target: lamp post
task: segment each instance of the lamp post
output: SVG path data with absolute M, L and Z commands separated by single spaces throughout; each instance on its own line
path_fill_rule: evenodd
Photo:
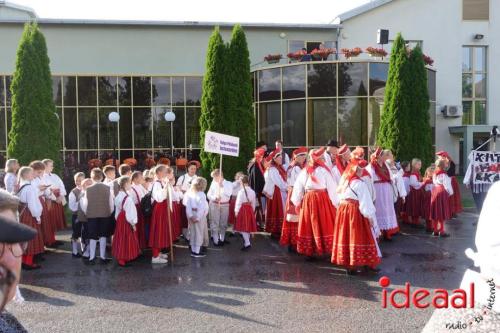
M 116 144 L 117 146 L 116 140 L 116 136 L 118 133 L 118 123 L 120 119 L 120 116 L 118 112 L 110 112 L 108 116 L 108 120 L 112 123 L 116 123 L 116 127 L 115 127 L 117 131 L 116 135 L 113 136 L 113 167 L 117 168 L 116 167 L 116 148 L 117 150 Z
M 173 141 L 173 124 L 176 118 L 175 113 L 173 113 L 171 109 L 168 109 L 164 116 L 165 120 L 166 121 L 170 123 L 171 144 L 171 149 L 172 159 L 174 156 L 174 151 L 173 153 L 174 148 Z

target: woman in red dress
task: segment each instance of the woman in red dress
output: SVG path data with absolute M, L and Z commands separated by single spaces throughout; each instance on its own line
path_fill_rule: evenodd
M 291 202 L 294 204 L 299 215 L 297 245 L 297 253 L 309 256 L 330 254 L 332 249 L 334 224 L 338 199 L 336 191 L 337 185 L 330 170 L 326 165 L 324 161 L 324 147 L 310 152 L 308 164 L 300 173 L 294 185 L 291 198 Z
M 453 194 L 453 190 L 450 177 L 446 174 L 447 162 L 445 159 L 438 159 L 436 162 L 436 170 L 433 176 L 433 181 L 434 187 L 431 194 L 431 202 L 430 217 L 432 221 L 434 231 L 432 236 L 446 237 L 450 236 L 444 231 L 445 221 L 451 219 L 453 212 L 450 203 L 450 198 Z
M 380 262 L 381 254 L 376 241 L 373 229 L 376 222 L 376 210 L 366 183 L 361 179 L 364 168 L 369 164 L 364 160 L 359 160 L 355 163 L 352 163 L 346 173 L 345 179 L 340 188 L 340 203 L 337 213 L 335 223 L 331 262 L 337 265 L 344 266 L 348 274 L 352 275 L 357 274 L 359 268 L 361 267 L 374 272 L 378 272 L 377 266 Z
M 265 231 L 271 234 L 271 237 L 275 239 L 280 239 L 283 219 L 284 217 L 285 201 L 287 193 L 287 185 L 286 181 L 287 177 L 286 172 L 282 165 L 282 156 L 280 151 L 275 150 L 266 157 L 266 159 L 270 164 L 265 173 L 265 183 L 263 191 L 267 198 L 266 211 L 266 224 Z
M 306 147 L 300 147 L 293 151 L 292 161 L 287 171 L 287 178 L 288 190 L 285 208 L 285 216 L 282 227 L 282 231 L 280 241 L 280 245 L 288 247 L 289 252 L 296 252 L 298 228 L 298 223 L 299 217 L 296 211 L 296 208 L 291 201 L 291 196 L 293 191 L 293 187 L 298 176 L 303 168 L 304 167 L 308 151 Z

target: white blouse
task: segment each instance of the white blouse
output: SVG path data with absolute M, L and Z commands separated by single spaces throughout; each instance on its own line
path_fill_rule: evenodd
M 417 176 L 411 174 L 409 178 L 409 186 L 414 189 L 419 190 L 423 185 L 423 183 L 418 181 L 418 180 Z
M 186 208 L 186 215 L 188 219 L 195 219 L 199 222 L 208 215 L 208 211 L 209 209 L 205 193 L 201 192 L 188 191 L 185 196 Z
M 208 200 L 210 201 L 214 201 L 218 200 L 222 203 L 226 203 L 229 202 L 233 190 L 233 186 L 232 183 L 226 180 L 223 180 L 223 182 L 222 187 L 218 182 L 212 181 L 209 189 L 207 195 Z
M 402 175 L 403 183 L 405 190 L 407 194 L 410 192 L 410 177 L 409 177 Z
M 122 204 L 125 197 L 126 197 L 125 202 L 123 205 L 123 209 L 125 212 L 126 219 L 128 223 L 132 225 L 136 225 L 138 221 L 137 210 L 133 200 L 131 196 L 120 190 L 114 200 L 115 208 L 115 219 L 117 219 L 122 210 Z
M 451 178 L 445 173 L 442 174 L 436 175 L 433 176 L 433 181 L 434 185 L 443 185 L 445 189 L 448 193 L 450 196 L 454 194 L 453 189 L 451 183 Z
M 239 192 L 242 187 L 241 183 L 238 179 L 238 181 L 233 181 L 232 184 L 232 196 L 236 197 L 237 196 Z
M 32 186 L 34 186 L 37 190 L 37 195 L 41 197 L 42 196 L 45 198 L 49 198 L 51 197 L 51 193 L 48 187 L 45 191 L 40 190 L 39 187 L 41 185 L 51 185 L 46 183 L 45 183 L 42 177 L 34 177 L 32 181 L 31 182 Z
M 295 165 L 287 171 L 287 183 L 288 187 L 293 187 L 297 178 L 302 170 L 303 169 L 296 165 Z
M 48 174 L 47 172 L 43 177 L 43 182 L 48 185 L 51 185 L 52 190 L 53 189 L 59 189 L 60 191 L 60 195 L 65 197 L 67 193 L 64 184 L 59 176 L 53 173 Z
M 342 176 L 339 169 L 338 169 L 336 165 L 333 165 L 332 169 L 331 167 L 332 173 L 332 177 L 333 175 L 334 181 L 338 184 L 340 184 Z
M 366 218 L 372 219 L 376 223 L 376 210 L 372 200 L 367 186 L 364 181 L 355 179 L 351 181 L 351 182 L 340 195 L 340 200 L 350 199 L 359 201 L 359 209 L 362 215 Z
M 135 205 L 141 204 L 140 203 L 142 199 L 146 194 L 147 192 L 145 188 L 141 185 L 132 184 L 131 189 L 129 192 L 129 194 L 131 197 Z
M 78 207 L 79 201 L 80 198 L 76 198 L 76 197 L 73 191 L 71 191 L 68 198 L 68 208 L 74 213 L 76 213 L 78 211 Z M 80 187 L 79 189 L 82 191 L 82 189 Z M 81 194 L 82 196 L 83 192 L 81 192 L 80 196 Z
M 434 184 L 432 183 L 428 184 L 426 184 L 424 189 L 426 190 L 424 191 L 431 192 L 434 186 Z
M 235 208 L 235 214 L 237 215 L 243 204 L 249 202 L 252 206 L 252 207 L 255 212 L 256 204 L 256 195 L 254 191 L 248 186 L 245 187 L 246 191 L 246 195 L 244 190 L 243 188 L 239 191 L 236 199 Z M 248 195 L 248 200 L 247 198 Z
M 339 204 L 339 198 L 337 194 L 337 184 L 334 179 L 331 173 L 321 167 L 318 167 L 314 170 L 313 175 L 317 180 L 317 182 L 313 182 L 312 178 L 308 174 L 306 169 L 303 169 L 300 173 L 294 185 L 291 198 L 292 203 L 296 206 L 299 206 L 303 198 L 306 191 L 313 190 L 322 190 L 326 189 L 329 197 L 332 203 L 337 208 Z
M 282 178 L 277 168 L 275 167 L 269 167 L 266 171 L 264 176 L 265 180 L 265 183 L 263 192 L 267 195 L 272 197 L 273 195 L 275 186 L 277 186 L 282 192 L 286 193 L 288 188 L 287 182 Z M 266 174 L 267 172 L 267 176 L 266 178 Z
M 395 184 L 397 191 L 399 197 L 404 198 L 406 197 L 408 193 L 406 190 L 406 188 L 403 177 L 402 177 L 401 173 L 397 172 L 392 174 L 392 179 L 394 184 Z
M 14 193 L 14 189 L 17 182 L 17 178 L 15 174 L 10 172 L 9 172 L 5 174 L 4 181 L 6 191 L 10 193 Z
M 176 185 L 180 187 L 183 193 L 189 190 L 191 186 L 192 181 L 197 177 L 197 175 L 191 176 L 190 175 L 186 173 L 187 174 L 182 175 L 177 181 Z
M 41 218 L 43 207 L 41 203 L 38 195 L 39 191 L 34 185 L 29 183 L 30 182 L 21 181 L 20 187 L 21 187 L 28 183 L 17 195 L 19 198 L 20 202 L 26 204 L 28 209 L 29 209 L 32 216 L 39 222 L 41 222 Z
M 153 202 L 162 202 L 169 199 L 168 204 L 168 205 L 172 211 L 173 188 L 169 183 L 165 184 L 164 183 L 157 180 L 153 183 L 152 195 L 151 196 Z

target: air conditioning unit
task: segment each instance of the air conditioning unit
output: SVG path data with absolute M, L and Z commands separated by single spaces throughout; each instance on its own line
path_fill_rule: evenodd
M 459 117 L 463 115 L 462 105 L 447 105 L 443 107 L 442 112 L 444 117 Z

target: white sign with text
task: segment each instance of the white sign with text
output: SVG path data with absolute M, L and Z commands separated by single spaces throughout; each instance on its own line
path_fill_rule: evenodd
M 204 150 L 207 152 L 237 157 L 239 156 L 239 137 L 231 136 L 215 132 L 205 131 L 205 139 Z

